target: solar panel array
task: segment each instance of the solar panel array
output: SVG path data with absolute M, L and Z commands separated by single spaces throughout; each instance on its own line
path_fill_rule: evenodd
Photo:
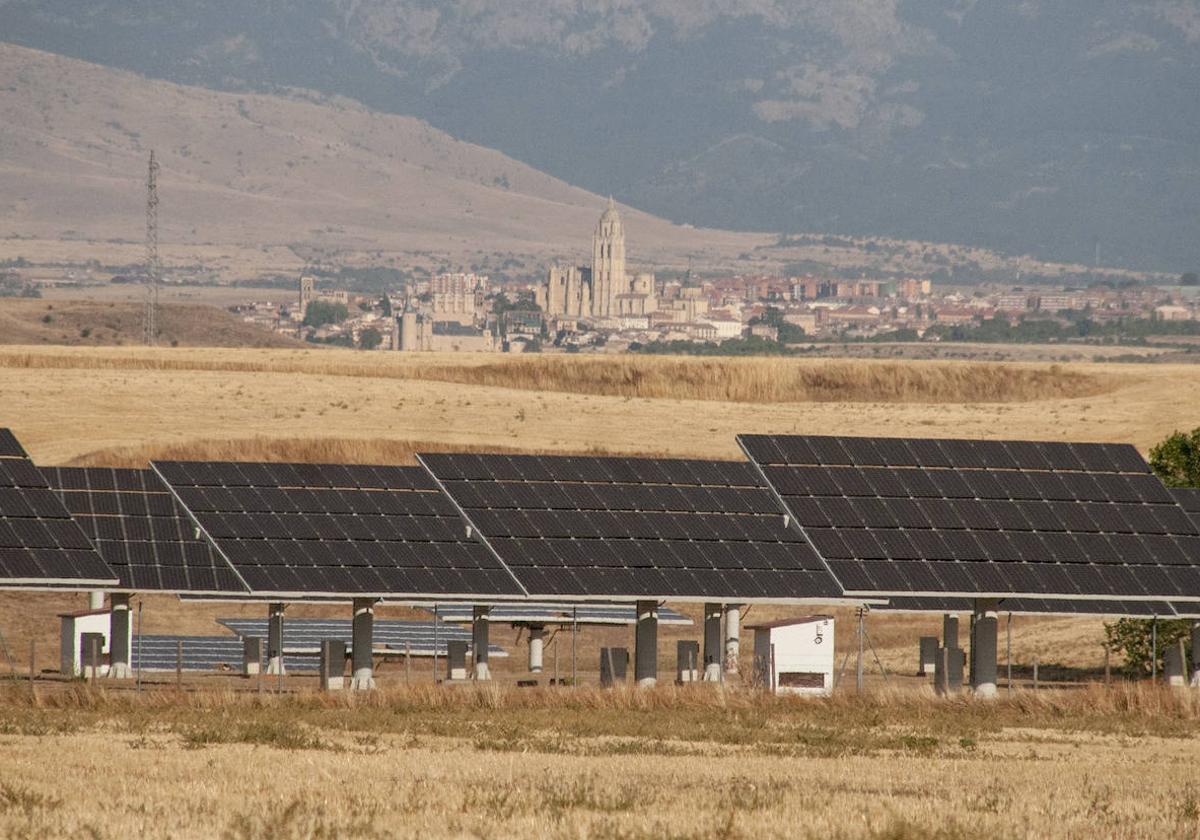
M 606 604 L 589 604 L 577 605 L 528 603 L 523 602 L 516 604 L 506 604 L 490 606 L 489 621 L 496 623 L 566 625 L 574 623 L 592 625 L 632 625 L 636 623 L 636 609 L 634 605 Z M 437 616 L 443 621 L 455 623 L 467 623 L 473 621 L 474 607 L 470 604 L 442 604 L 437 607 Z M 694 623 L 687 616 L 665 607 L 657 608 L 657 622 L 663 625 L 690 625 Z M 429 611 L 433 608 L 423 608 Z
M 1200 488 L 1171 488 L 1170 492 L 1178 504 L 1194 518 L 1200 516 Z
M 118 577 L 120 590 L 207 593 L 246 592 L 246 588 L 229 566 L 202 537 L 166 487 L 151 470 L 95 468 L 43 467 L 42 472 L 59 498 Z
M 914 595 L 1017 596 L 1123 600 L 1164 599 L 1200 593 L 1200 524 L 1189 518 L 1131 445 L 751 435 L 738 438 L 848 593 L 864 596 Z
M 179 642 L 183 644 L 181 670 L 192 672 L 208 672 L 241 673 L 243 665 L 243 643 L 241 639 L 224 636 L 209 637 L 166 635 L 144 635 L 139 639 L 135 637 L 131 654 L 131 667 L 135 670 L 151 672 L 174 672 L 179 664 Z M 316 671 L 320 660 L 311 656 L 284 655 L 284 664 L 287 671 Z M 265 671 L 266 661 L 264 648 L 259 672 Z
M 116 582 L 116 575 L 96 551 L 80 527 L 52 491 L 45 477 L 31 461 L 11 431 L 0 428 L 0 586 L 29 588 L 40 586 L 50 587 L 106 585 Z
M 436 650 L 438 655 L 445 656 L 449 641 L 471 642 L 472 634 L 469 628 L 432 621 L 389 620 L 373 621 L 372 641 L 374 647 L 404 652 L 406 643 L 413 655 L 430 656 Z M 285 654 L 317 654 L 323 640 L 340 640 L 351 646 L 353 636 L 352 621 L 348 619 L 284 619 L 283 626 L 283 645 Z M 267 639 L 268 623 L 266 619 L 232 619 L 218 619 L 218 623 L 226 627 L 240 637 Z M 507 656 L 507 651 L 496 645 L 489 645 L 489 655 Z
M 482 544 L 469 537 L 456 509 L 421 468 L 348 465 L 158 462 L 152 465 L 223 554 L 255 593 L 300 596 L 311 594 L 385 597 L 396 593 L 418 597 L 485 596 L 495 598 L 525 595 L 508 572 Z
M 1159 601 L 1076 600 L 1062 600 L 1027 598 L 1005 598 L 998 601 L 997 612 L 1021 615 L 1083 615 L 1138 618 L 1173 617 L 1174 612 L 1170 603 Z M 971 613 L 974 609 L 976 600 L 966 598 L 901 597 L 888 599 L 887 604 L 871 607 L 886 612 L 953 613 Z
M 838 598 L 842 591 L 801 533 L 786 526 L 783 510 L 749 464 L 715 461 L 553 456 L 441 455 L 418 456 L 532 597 L 752 600 L 759 599 L 792 600 Z

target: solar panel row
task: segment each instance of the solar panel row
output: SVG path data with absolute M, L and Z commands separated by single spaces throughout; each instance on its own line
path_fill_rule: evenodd
M 950 439 L 923 439 L 831 436 L 741 435 L 739 440 L 752 459 L 761 465 L 770 464 L 828 466 L 879 466 L 960 469 L 1103 472 L 1145 474 L 1150 472 L 1149 467 L 1134 447 L 1126 444 L 1076 443 Z
M 1131 446 L 1099 444 L 845 438 L 800 436 L 744 436 L 739 440 L 846 591 L 860 596 L 919 595 L 999 596 L 1014 595 L 1118 599 L 1165 599 L 1200 592 L 1200 526 L 1184 513 Z
M 420 468 L 335 465 L 157 462 L 153 466 L 253 592 L 284 597 L 310 594 L 383 596 L 402 593 L 416 597 L 481 596 L 500 597 L 524 595 L 509 573 L 482 544 L 470 537 L 453 504 L 444 497 L 428 474 Z
M 248 591 L 231 568 L 201 536 L 165 485 L 149 470 L 56 467 L 41 469 L 59 498 L 119 578 L 119 590 L 207 593 L 242 592 Z
M 1170 617 L 1175 614 L 1170 603 L 1153 601 L 1059 600 L 1024 598 L 1005 598 L 998 601 L 998 611 L 1018 615 L 1090 615 L 1110 617 L 1128 617 L 1139 618 Z M 976 605 L 973 598 L 920 598 L 902 597 L 888 599 L 888 603 L 872 608 L 887 612 L 950 613 L 971 613 Z
M 839 598 L 841 592 L 820 559 L 797 531 L 788 527 L 779 505 L 748 464 L 711 461 L 621 458 L 521 457 L 480 455 L 420 455 L 420 459 L 531 596 L 620 597 L 734 600 L 778 599 L 790 600 Z
M 0 431 L 0 586 L 34 587 L 106 585 L 116 582 L 116 575 L 96 551 L 81 528 L 51 490 L 45 476 L 34 466 L 9 430 Z
M 758 488 L 760 483 L 751 466 L 743 462 L 729 462 L 689 459 L 662 459 L 602 457 L 496 455 L 423 454 L 420 459 L 440 480 L 449 481 L 550 482 L 587 484 L 664 485 L 679 487 L 729 487 Z

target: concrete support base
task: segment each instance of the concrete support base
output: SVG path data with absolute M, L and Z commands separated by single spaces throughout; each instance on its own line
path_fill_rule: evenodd
M 544 628 L 540 625 L 530 625 L 529 630 L 529 671 L 532 673 L 541 673 L 543 669 L 544 637 Z
M 351 680 L 350 690 L 371 690 L 376 688 L 376 684 L 373 676 L 373 668 L 366 668 L 362 669 L 356 669 Z
M 992 599 L 978 599 L 974 604 L 971 658 L 971 681 L 975 696 L 984 699 L 996 698 L 997 691 L 998 602 Z
M 489 608 L 476 606 L 473 610 L 472 639 L 472 647 L 474 662 L 473 675 L 475 680 L 480 681 L 490 680 L 490 673 L 488 661 L 490 639 L 489 614 Z
M 374 599 L 354 599 L 352 607 L 353 611 L 352 632 L 352 671 L 351 690 L 366 690 L 375 688 L 375 682 L 373 678 L 373 633 Z
M 1200 621 L 1193 621 L 1191 628 L 1191 652 L 1190 675 L 1190 685 L 1196 688 L 1200 688 Z
M 653 601 L 638 601 L 636 607 L 637 622 L 635 633 L 635 680 L 639 688 L 647 688 L 655 686 L 657 682 L 657 603 Z
M 740 654 L 740 607 L 736 605 L 726 605 L 725 610 L 725 647 L 724 668 L 727 675 L 738 675 L 739 667 L 738 661 Z
M 704 681 L 717 682 L 721 681 L 721 665 L 723 657 L 721 623 L 723 610 L 720 604 L 709 603 L 704 605 L 704 613 L 703 660 L 704 664 L 703 677 Z
M 283 625 L 285 605 L 281 603 L 271 603 L 269 607 L 268 617 L 267 664 L 266 674 L 271 675 L 285 675 L 286 671 L 283 659 Z
M 109 645 L 110 651 L 110 665 L 107 676 L 111 679 L 131 679 L 134 675 L 130 664 L 131 660 L 130 641 L 131 637 L 130 604 L 131 596 L 127 593 L 114 593 L 111 598 Z

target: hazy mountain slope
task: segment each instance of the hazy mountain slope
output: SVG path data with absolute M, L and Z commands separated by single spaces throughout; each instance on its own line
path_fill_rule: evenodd
M 870 0 L 629 0 L 598 5 L 554 0 L 293 0 L 251 5 L 230 0 L 178 0 L 169 10 L 143 0 L 0 0 L 0 37 L 178 80 L 217 87 L 297 85 L 355 97 L 374 108 L 420 116 L 457 136 L 495 148 L 561 178 L 685 222 L 744 229 L 865 233 L 978 244 L 1088 262 L 1099 240 L 1103 262 L 1179 270 L 1200 265 L 1200 94 L 1200 4 L 1195 0 Z
M 392 255 L 422 253 L 469 263 L 494 254 L 527 256 L 539 262 L 551 254 L 590 251 L 590 234 L 605 200 L 484 148 L 457 141 L 418 119 L 373 113 L 353 102 L 293 92 L 286 95 L 236 95 L 171 84 L 15 46 L 0 44 L 0 230 L 7 236 L 125 241 L 136 248 L 144 226 L 144 179 L 148 149 L 155 148 L 162 165 L 160 180 L 162 240 L 169 256 L 179 244 L 252 247 L 287 245 L 302 259 L 345 253 Z M 761 237 L 681 228 L 637 211 L 626 210 L 633 259 L 643 261 L 723 261 L 765 240 Z M 5 248 L 21 254 L 20 244 Z

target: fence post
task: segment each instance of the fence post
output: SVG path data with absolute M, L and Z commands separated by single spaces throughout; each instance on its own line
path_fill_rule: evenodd
M 176 658 L 176 687 L 178 691 L 182 691 L 183 650 L 183 641 L 177 641 Z
M 36 668 L 36 640 L 31 639 L 30 644 L 30 653 L 29 680 L 31 692 L 36 698 L 35 678 Z
M 1104 646 L 1104 680 L 1106 685 L 1111 684 L 1110 655 L 1110 645 L 1106 642 Z
M 405 681 L 407 685 L 411 682 L 411 643 L 406 641 L 405 644 Z
M 1035 655 L 1033 658 L 1033 689 L 1037 691 L 1039 683 L 1039 664 L 1038 659 Z

